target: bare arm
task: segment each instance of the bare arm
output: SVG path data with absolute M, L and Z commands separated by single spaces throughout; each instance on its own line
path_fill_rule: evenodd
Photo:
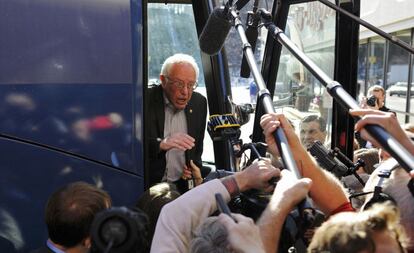
M 309 178 L 304 178 L 297 180 L 288 170 L 283 170 L 281 173 L 281 177 L 278 183 L 270 201 L 267 207 L 257 222 L 260 232 L 263 244 L 266 252 L 271 253 L 277 252 L 281 231 L 285 220 L 290 211 L 302 200 L 306 197 L 312 182 Z
M 290 147 L 299 170 L 302 176 L 311 179 L 313 183 L 310 189 L 310 196 L 323 212 L 328 215 L 333 211 L 348 201 L 344 188 L 338 180 L 331 174 L 322 170 L 316 163 L 309 153 L 304 149 L 292 127 L 283 114 L 272 113 L 263 115 L 260 122 L 268 145 L 268 150 L 272 155 L 277 156 L 278 152 L 276 147 L 275 140 L 272 134 L 278 127 L 282 127 L 288 140 L 288 143 Z
M 360 109 L 358 110 L 351 110 L 350 113 L 353 116 L 358 116 L 363 117 L 355 125 L 355 130 L 361 132 L 362 138 L 369 141 L 375 145 L 380 146 L 375 139 L 371 136 L 364 130 L 364 126 L 368 124 L 374 124 L 382 126 L 385 130 L 399 142 L 412 154 L 414 154 L 414 144 L 407 135 L 401 127 L 394 113 L 384 112 L 376 110 L 368 110 Z

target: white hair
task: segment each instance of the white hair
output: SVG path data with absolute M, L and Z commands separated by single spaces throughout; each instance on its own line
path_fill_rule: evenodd
M 161 73 L 160 74 L 164 76 L 168 76 L 170 70 L 173 65 L 178 64 L 190 64 L 193 68 L 196 74 L 196 80 L 198 80 L 199 73 L 199 69 L 197 64 L 195 60 L 192 56 L 185 54 L 184 54 L 178 53 L 180 54 L 175 54 L 167 58 L 164 62 L 161 69 Z
M 228 237 L 228 232 L 224 224 L 219 221 L 218 216 L 214 216 L 212 217 L 207 217 L 204 221 L 197 229 L 194 233 L 190 245 L 189 253 L 230 253 Z

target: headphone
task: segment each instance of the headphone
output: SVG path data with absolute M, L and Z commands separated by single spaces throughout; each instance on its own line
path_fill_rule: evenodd
M 385 168 L 381 168 L 381 169 L 378 174 L 379 180 L 373 191 L 373 195 L 365 204 L 362 208 L 363 209 L 369 209 L 373 204 L 378 203 L 382 203 L 388 201 L 389 201 L 395 205 L 397 205 L 397 202 L 389 195 L 383 192 L 383 185 L 385 180 L 390 178 L 392 171 L 398 168 L 399 168 L 399 166 L 398 162 L 394 159 L 390 159 L 390 161 L 386 161 L 382 166 Z M 413 197 L 414 197 L 414 180 L 411 178 L 408 183 L 407 186 L 409 190 Z

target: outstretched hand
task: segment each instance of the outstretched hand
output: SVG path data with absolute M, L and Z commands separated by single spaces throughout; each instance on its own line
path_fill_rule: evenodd
M 295 155 L 295 152 L 306 152 L 306 151 L 301 144 L 299 138 L 296 134 L 293 128 L 289 122 L 283 114 L 275 113 L 269 113 L 271 114 L 264 114 L 261 118 L 260 124 L 263 130 L 263 133 L 265 137 L 265 140 L 268 145 L 268 150 L 274 157 L 279 156 L 279 152 L 277 148 L 275 139 L 273 134 L 279 126 L 282 128 L 286 136 L 289 145 L 294 155 Z
M 175 133 L 163 139 L 160 144 L 160 149 L 166 151 L 171 150 L 169 149 L 176 148 L 185 151 L 191 149 L 195 146 L 195 139 L 189 135 L 184 133 Z
M 280 179 L 277 184 L 276 188 L 272 196 L 271 203 L 278 203 L 284 207 L 286 211 L 290 212 L 301 200 L 305 199 L 309 191 L 312 184 L 312 180 L 308 178 L 297 179 L 293 174 L 293 173 L 287 170 L 282 170 Z
M 280 170 L 272 166 L 270 160 L 266 159 L 261 160 L 255 160 L 252 164 L 242 171 L 235 174 L 235 178 L 241 192 L 251 189 L 255 189 L 262 190 L 269 192 L 274 189 L 274 185 L 270 184 L 268 181 L 274 177 L 279 177 L 280 173 Z
M 352 116 L 358 116 L 362 117 L 355 125 L 355 131 L 361 131 L 361 137 L 366 140 L 369 141 L 378 147 L 383 147 L 363 128 L 368 124 L 379 125 L 383 127 L 386 131 L 400 143 L 412 154 L 414 154 L 414 145 L 412 141 L 408 137 L 400 125 L 394 113 L 385 112 L 376 110 L 366 109 L 357 109 L 349 111 Z

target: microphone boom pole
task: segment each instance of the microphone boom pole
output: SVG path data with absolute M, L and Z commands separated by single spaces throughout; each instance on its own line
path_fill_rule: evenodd
M 376 27 L 357 16 L 328 1 L 329 0 L 317 0 L 320 2 L 324 4 L 342 14 L 350 18 L 355 21 L 359 24 L 376 33 L 391 42 L 399 46 L 412 54 L 414 54 L 414 48 L 409 45 L 397 37 L 389 34 Z
M 234 20 L 234 24 L 235 28 L 239 34 L 243 45 L 243 51 L 249 66 L 254 79 L 259 91 L 259 96 L 263 102 L 262 103 L 263 108 L 266 113 L 271 113 L 275 112 L 273 106 L 273 101 L 271 97 L 270 93 L 267 89 L 265 83 L 261 74 L 255 61 L 253 52 L 251 47 L 246 36 L 245 31 L 240 18 L 236 10 L 232 8 L 229 12 Z M 289 169 L 295 176 L 298 179 L 302 178 L 300 173 L 293 158 L 292 152 L 289 147 L 287 139 L 281 127 L 277 129 L 274 133 L 275 140 L 285 168 Z
M 246 36 L 245 31 L 239 16 L 236 10 L 231 9 L 230 13 L 234 20 L 234 25 L 240 36 L 243 46 L 243 51 L 254 79 L 259 91 L 259 99 L 257 100 L 262 102 L 261 105 L 265 113 L 274 113 L 273 102 L 270 93 L 267 89 L 265 83 L 261 74 L 255 61 L 253 52 L 251 46 L 248 41 Z M 301 179 L 302 177 L 297 167 L 288 143 L 286 136 L 280 126 L 273 134 L 283 163 L 285 168 L 292 172 L 297 179 Z M 298 233 L 303 235 L 305 232 L 305 227 L 313 220 L 315 220 L 315 211 L 307 197 L 297 205 L 296 209 L 301 219 L 298 231 Z
M 273 37 L 276 40 L 284 46 L 326 87 L 326 88 L 329 93 L 340 105 L 346 109 L 361 109 L 356 101 L 341 85 L 341 84 L 333 80 L 328 76 L 311 60 L 300 50 L 296 46 L 283 32 L 281 29 L 271 22 L 265 22 L 265 26 Z M 414 170 L 414 157 L 394 138 L 387 133 L 385 129 L 377 125 L 366 125 L 365 128 L 371 136 L 372 136 L 384 147 L 386 151 L 392 155 L 407 172 Z M 269 18 L 267 15 L 265 19 Z

